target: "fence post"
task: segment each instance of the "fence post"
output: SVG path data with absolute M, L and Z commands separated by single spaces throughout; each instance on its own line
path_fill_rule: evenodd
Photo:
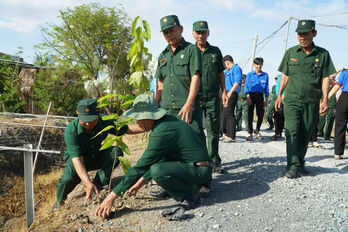
M 33 181 L 33 174 L 32 170 L 33 158 L 33 153 L 30 151 L 24 151 L 24 170 L 25 190 L 25 197 L 26 211 L 27 229 L 31 226 L 34 221 L 34 202 Z M 24 144 L 23 147 L 28 149 L 32 149 L 32 144 Z

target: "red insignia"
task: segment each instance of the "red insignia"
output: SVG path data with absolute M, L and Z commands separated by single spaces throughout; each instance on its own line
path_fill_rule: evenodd
M 294 58 L 289 59 L 294 62 L 298 62 L 298 60 Z
M 166 60 L 167 59 L 163 59 L 159 62 L 165 62 Z
M 87 113 L 91 111 L 89 110 L 91 109 L 87 108 L 85 110 Z

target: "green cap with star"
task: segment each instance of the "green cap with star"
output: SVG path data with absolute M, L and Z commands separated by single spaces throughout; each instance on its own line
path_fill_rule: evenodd
M 296 30 L 297 33 L 305 33 L 310 31 L 315 30 L 315 21 L 313 20 L 299 20 L 298 23 Z
M 99 111 L 97 108 L 97 100 L 95 99 L 82 99 L 84 100 L 80 100 L 77 104 L 78 117 L 81 121 L 86 122 L 91 122 L 95 120 L 99 115 Z
M 167 16 L 166 16 L 162 18 L 161 18 L 160 22 L 161 32 L 163 32 L 163 31 L 168 29 L 174 27 L 175 25 L 180 26 L 180 23 L 178 17 L 175 15 L 169 15 Z
M 193 24 L 193 31 L 207 31 L 209 30 L 208 26 L 208 23 L 205 21 L 198 21 L 194 23 Z

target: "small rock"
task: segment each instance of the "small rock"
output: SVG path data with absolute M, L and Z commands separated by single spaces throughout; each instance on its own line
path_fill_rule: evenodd
M 235 211 L 234 216 L 238 216 L 239 214 L 240 213 L 236 212 Z
M 218 224 L 214 224 L 213 227 L 215 229 L 217 229 L 221 226 Z

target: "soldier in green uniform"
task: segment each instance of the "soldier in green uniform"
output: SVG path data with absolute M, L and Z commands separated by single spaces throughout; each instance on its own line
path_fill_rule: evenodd
M 138 191 L 146 182 L 146 180 L 153 179 L 159 185 L 172 197 L 183 205 L 187 209 L 194 207 L 199 203 L 199 197 L 198 186 L 211 180 L 212 176 L 212 163 L 205 147 L 201 142 L 198 136 L 188 124 L 167 113 L 165 109 L 159 109 L 154 98 L 150 95 L 142 94 L 137 97 L 132 108 L 124 113 L 125 116 L 133 118 L 137 120 L 137 124 L 146 131 L 152 131 L 150 135 L 147 147 L 135 166 L 131 167 L 127 172 L 122 180 L 105 199 L 99 206 L 96 211 L 96 215 L 103 217 L 110 214 L 110 210 L 116 198 L 125 195 L 136 195 Z
M 275 101 L 277 97 L 276 92 L 276 85 L 273 85 L 272 87 L 271 94 L 272 92 L 272 97 L 269 102 L 268 105 L 266 115 L 266 119 L 269 124 L 269 128 L 265 129 L 268 130 L 272 130 L 274 126 L 273 117 L 275 111 L 274 104 L 275 106 Z M 278 74 L 275 78 L 275 82 L 277 82 Z
M 201 106 L 206 120 L 207 142 L 208 153 L 216 166 L 215 171 L 221 173 L 223 172 L 221 166 L 221 160 L 218 149 L 219 145 L 220 112 L 220 102 L 219 91 L 221 86 L 223 104 L 225 105 L 228 100 L 225 88 L 225 79 L 223 71 L 224 70 L 222 54 L 219 48 L 211 45 L 207 41 L 210 33 L 207 21 L 198 21 L 193 24 L 193 36 L 196 41 L 196 45 L 201 51 L 202 62 L 201 83 L 201 87 L 202 91 L 199 91 L 197 96 L 201 101 Z
M 244 88 L 246 75 L 244 73 L 242 76 L 243 79 L 242 80 L 241 89 L 239 93 L 238 91 L 238 100 L 236 110 L 236 122 L 237 126 L 236 131 L 241 131 L 242 129 L 242 115 L 244 120 L 245 126 L 245 130 L 248 131 L 247 129 L 248 127 L 248 120 L 247 116 L 248 112 L 247 98 L 245 94 L 244 93 Z
M 78 117 L 68 124 L 64 132 L 64 137 L 67 150 L 64 153 L 65 168 L 62 175 L 58 182 L 57 199 L 52 208 L 53 211 L 58 209 L 59 205 L 63 203 L 69 193 L 82 181 L 86 189 L 86 201 L 90 201 L 92 192 L 98 193 L 98 189 L 108 184 L 112 173 L 115 156 L 123 156 L 122 149 L 113 146 L 107 149 L 100 151 L 102 141 L 107 137 L 108 133 L 120 135 L 127 133 L 139 133 L 144 131 L 136 125 L 126 126 L 122 127 L 120 131 L 112 129 L 97 136 L 96 135 L 105 128 L 110 125 L 115 126 L 114 120 L 103 120 L 98 111 L 96 99 L 82 99 L 77 105 Z M 99 169 L 93 181 L 87 176 L 87 171 Z M 118 159 L 115 163 L 115 168 L 119 163 Z
M 279 67 L 278 71 L 284 74 L 282 78 L 277 99 L 275 105 L 276 110 L 280 109 L 282 102 L 282 94 L 285 87 L 284 109 L 284 113 L 286 125 L 287 170 L 285 176 L 289 178 L 296 178 L 299 172 L 304 174 L 308 174 L 308 170 L 304 167 L 305 163 L 304 158 L 307 150 L 311 135 L 316 125 L 318 115 L 318 111 L 323 115 L 327 114 L 328 108 L 328 99 L 329 75 L 336 72 L 328 51 L 314 44 L 313 39 L 317 34 L 315 27 L 315 21 L 311 20 L 299 20 L 296 31 L 299 45 L 289 48 L 286 52 Z
M 199 99 L 196 98 L 200 85 L 200 76 L 202 68 L 202 63 L 200 51 L 196 46 L 188 42 L 186 42 L 182 36 L 183 31 L 183 27 L 180 23 L 178 17 L 175 15 L 170 15 L 162 18 L 160 21 L 161 30 L 168 45 L 159 56 L 157 65 L 156 76 L 159 79 L 155 96 L 158 105 L 161 101 L 161 107 L 166 110 L 167 110 L 168 114 L 175 116 L 190 124 L 191 127 L 196 131 L 204 145 L 206 144 L 202 121 L 203 114 L 199 103 Z
M 322 116 L 322 115 L 319 116 L 318 131 L 318 137 L 322 137 L 323 136 L 325 140 L 330 140 L 331 133 L 332 131 L 335 118 L 335 117 L 336 97 L 334 96 L 328 100 L 328 112 L 326 116 Z M 331 78 L 330 80 L 330 84 L 329 91 L 330 92 L 334 85 L 334 82 L 335 80 Z

